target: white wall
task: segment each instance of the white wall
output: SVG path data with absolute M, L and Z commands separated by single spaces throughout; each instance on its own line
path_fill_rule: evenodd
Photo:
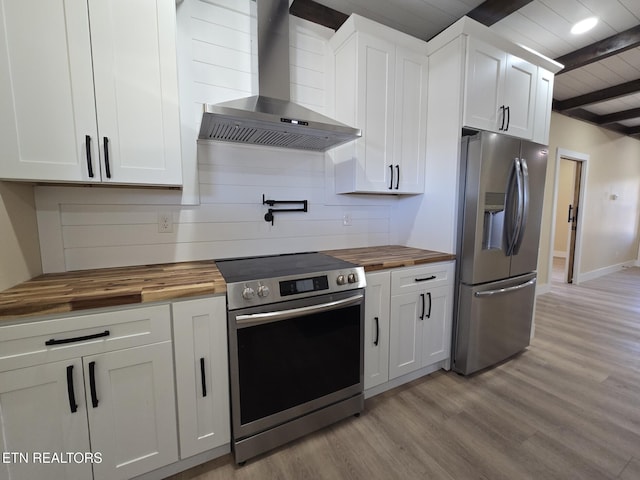
M 145 189 L 62 187 L 36 187 L 36 196 L 44 272 L 117 266 L 388 244 L 394 239 L 390 227 L 391 209 L 397 200 L 364 196 L 334 195 L 333 165 L 325 154 L 271 148 L 202 142 L 197 146 L 199 205 L 181 205 L 180 191 Z M 180 58 L 180 87 L 183 112 L 194 142 L 203 103 L 215 103 L 257 93 L 255 46 L 255 3 L 248 0 L 185 0 L 179 7 L 179 31 L 192 54 L 190 59 Z M 333 57 L 326 42 L 334 31 L 291 16 L 291 95 L 293 100 L 328 116 L 333 112 L 331 87 Z M 309 212 L 277 214 L 273 227 L 263 219 L 268 207 L 262 204 L 262 194 L 276 200 L 309 200 Z M 174 224 L 172 233 L 158 233 L 158 213 L 171 213 Z M 351 224 L 343 226 L 345 215 Z
M 40 274 L 41 270 L 35 207 L 32 186 L 27 184 L 0 182 L 0 291 Z
M 581 279 L 586 280 L 635 263 L 637 259 L 640 240 L 640 141 L 554 112 L 551 119 L 549 158 L 545 192 L 538 271 L 541 284 L 546 284 L 550 277 L 548 270 L 549 256 L 552 252 L 551 226 L 555 167 L 555 152 L 561 148 L 590 155 L 588 178 L 585 179 L 587 192 L 583 207 L 584 221 L 582 227 L 582 260 L 580 266 Z M 613 194 L 618 195 L 617 199 L 613 199 Z

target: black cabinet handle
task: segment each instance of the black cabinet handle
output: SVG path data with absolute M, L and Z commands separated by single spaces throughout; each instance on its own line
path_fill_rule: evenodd
M 205 373 L 205 358 L 201 356 L 200 360 L 201 380 L 202 392 L 202 396 L 205 397 L 207 396 L 206 378 Z
M 505 131 L 507 131 L 509 130 L 510 120 L 510 107 L 508 106 L 504 109 L 506 110 L 507 118 L 507 125 L 505 129 Z
M 109 159 L 109 150 L 108 146 L 109 142 L 108 137 L 104 137 L 103 140 L 104 151 L 105 167 L 105 171 L 107 178 L 111 178 L 110 166 Z
M 95 378 L 95 361 L 89 362 L 89 373 L 90 391 L 93 409 L 97 407 L 99 402 L 97 398 Z
M 396 167 L 396 185 L 395 189 L 398 190 L 399 188 L 400 170 L 400 168 L 398 164 L 394 167 Z
M 432 276 L 421 278 L 414 278 L 415 282 L 419 282 L 428 281 L 438 278 L 434 275 L 430 275 Z
M 389 165 L 390 173 L 390 181 L 389 188 L 387 189 L 392 190 L 393 188 L 393 181 L 394 177 L 393 170 L 393 165 Z
M 500 108 L 500 109 L 502 112 L 502 121 L 501 126 L 499 129 L 500 131 L 504 131 L 505 120 L 506 112 L 505 107 L 503 104 Z
M 429 302 L 429 307 L 426 316 L 427 319 L 430 319 L 432 306 L 432 301 L 431 292 L 428 292 L 427 294 Z
M 105 331 L 97 334 L 88 335 L 86 336 L 74 337 L 66 339 L 51 339 L 45 342 L 46 347 L 47 346 L 71 343 L 84 341 L 97 338 L 109 336 L 111 331 L 106 330 Z
M 425 316 L 425 312 L 426 308 L 425 303 L 425 295 L 426 294 L 422 293 L 420 295 L 422 303 L 422 313 L 420 317 L 419 318 L 420 320 L 424 320 Z
M 91 138 L 89 135 L 85 135 L 86 161 L 87 159 L 88 176 L 91 178 L 95 177 L 94 176 L 92 163 L 91 156 Z
M 376 323 L 376 336 L 374 342 L 373 341 L 374 346 L 378 346 L 379 342 L 379 319 L 378 317 L 374 317 L 374 319 Z
M 67 366 L 66 375 L 67 381 L 67 385 L 69 404 L 71 413 L 76 413 L 78 405 L 76 404 L 73 380 L 73 365 L 69 365 L 71 366 Z

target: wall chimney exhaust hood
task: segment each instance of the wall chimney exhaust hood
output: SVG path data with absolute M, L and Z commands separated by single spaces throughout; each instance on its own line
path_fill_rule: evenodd
M 325 151 L 333 147 L 356 139 L 361 136 L 361 131 L 343 124 L 290 101 L 289 50 L 289 0 L 261 0 L 256 2 L 258 39 L 258 73 L 259 95 L 239 99 L 213 105 L 204 105 L 203 116 L 199 135 L 200 139 L 222 141 L 316 151 Z

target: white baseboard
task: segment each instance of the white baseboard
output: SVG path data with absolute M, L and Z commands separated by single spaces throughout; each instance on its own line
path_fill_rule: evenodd
M 561 251 L 554 251 L 553 253 L 553 257 L 566 258 L 567 256 L 567 252 Z
M 547 283 L 543 284 L 537 284 L 535 294 L 536 296 L 551 292 L 552 288 L 551 287 L 551 283 Z
M 617 272 L 623 269 L 623 268 L 635 266 L 639 263 L 637 260 L 633 260 L 598 269 L 588 272 L 580 274 L 574 279 L 574 283 L 580 284 L 586 281 L 593 280 L 606 275 Z

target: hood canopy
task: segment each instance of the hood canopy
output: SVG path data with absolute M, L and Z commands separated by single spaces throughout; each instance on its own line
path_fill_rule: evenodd
M 325 151 L 340 144 L 354 140 L 361 136 L 361 131 L 343 124 L 290 101 L 289 94 L 290 85 L 289 68 L 289 0 L 261 0 L 256 3 L 258 23 L 258 67 L 259 95 L 239 99 L 213 105 L 204 105 L 203 117 L 198 138 L 202 139 L 317 151 Z

